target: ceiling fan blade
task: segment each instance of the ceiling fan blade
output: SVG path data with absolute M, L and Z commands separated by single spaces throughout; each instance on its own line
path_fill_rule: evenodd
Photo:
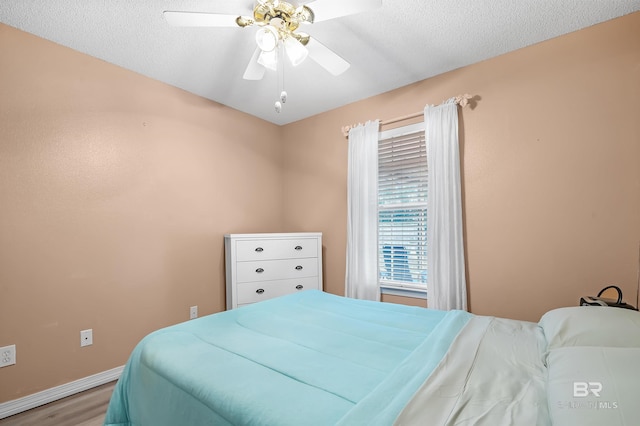
M 374 9 L 382 6 L 382 0 L 352 0 L 348 1 L 340 0 L 316 0 L 305 4 L 313 11 L 314 17 L 314 22 L 318 22 L 349 15 L 364 12 L 368 10 Z
M 219 14 L 215 13 L 194 12 L 164 11 L 163 15 L 166 21 L 172 26 L 189 27 L 238 27 L 236 21 L 238 15 Z
M 243 78 L 247 80 L 261 80 L 265 74 L 266 68 L 258 63 L 258 58 L 261 52 L 261 51 L 258 47 L 254 53 L 244 73 Z
M 351 66 L 348 62 L 331 50 L 313 38 L 310 38 L 306 46 L 308 50 L 309 54 L 308 56 L 328 71 L 335 76 L 339 75 L 346 71 Z

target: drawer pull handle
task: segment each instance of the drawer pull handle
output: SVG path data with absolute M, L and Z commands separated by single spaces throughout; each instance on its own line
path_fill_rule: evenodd
M 258 294 L 263 294 L 265 290 L 261 288 L 259 289 L 257 289 L 256 292 Z
M 298 271 L 303 269 L 304 268 L 300 265 L 299 265 L 295 267 L 296 271 L 297 269 Z
M 295 286 L 297 287 L 294 287 L 298 290 L 299 290 L 303 289 L 303 285 L 299 285 L 301 284 Z
M 299 245 L 295 247 L 295 250 L 299 251 L 302 250 L 302 246 Z
M 264 249 L 262 247 L 258 247 L 254 250 L 257 252 L 263 252 Z
M 264 269 L 262 268 L 258 268 L 254 271 L 257 273 L 263 273 L 264 271 Z

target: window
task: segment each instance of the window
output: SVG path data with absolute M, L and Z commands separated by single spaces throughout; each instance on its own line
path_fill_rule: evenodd
M 427 192 L 428 174 L 424 122 L 380 133 L 378 155 L 378 264 L 380 285 L 384 292 L 401 294 L 409 292 L 425 294 L 427 282 Z

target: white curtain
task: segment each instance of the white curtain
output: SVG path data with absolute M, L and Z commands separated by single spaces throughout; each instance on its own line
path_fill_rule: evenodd
M 378 267 L 377 263 L 378 239 L 377 225 L 378 217 L 378 142 L 379 122 L 375 120 L 353 128 L 349 131 L 348 154 L 348 202 L 347 243 L 345 289 L 346 297 L 370 300 L 380 300 L 380 292 L 378 286 Z
M 426 106 L 424 113 L 429 173 L 427 215 L 427 254 L 428 276 L 428 307 L 442 310 L 467 309 L 467 300 L 463 238 L 460 169 L 458 130 L 458 107 L 453 98 L 438 106 Z

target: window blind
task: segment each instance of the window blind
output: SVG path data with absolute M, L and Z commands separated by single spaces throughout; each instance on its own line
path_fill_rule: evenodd
M 378 169 L 378 234 L 379 240 L 378 261 L 380 282 L 407 287 L 425 287 L 427 282 L 427 255 L 426 251 L 428 170 L 424 129 L 401 135 L 379 140 L 378 152 L 379 156 Z

